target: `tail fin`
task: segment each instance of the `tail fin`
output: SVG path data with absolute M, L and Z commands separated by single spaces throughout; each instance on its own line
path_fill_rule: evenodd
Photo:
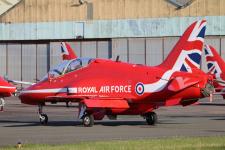
M 225 63 L 223 59 L 220 56 L 216 50 L 216 49 L 209 45 L 205 45 L 204 51 L 206 59 L 206 61 L 208 72 L 209 74 L 213 74 L 216 80 L 214 84 L 215 84 L 214 86 L 216 87 L 216 91 L 217 95 L 218 93 L 222 95 L 225 100 L 225 93 L 223 89 L 224 89 L 225 85 Z
M 208 73 L 213 74 L 220 74 L 224 71 L 225 73 L 225 63 L 216 50 L 216 49 L 209 45 L 205 45 L 204 49 L 204 53 L 206 58 L 206 62 L 208 71 Z
M 65 42 L 62 42 L 61 45 L 62 56 L 63 60 L 69 60 L 77 58 L 77 57 L 73 50 L 69 44 Z
M 181 37 L 168 56 L 165 61 L 161 64 L 159 66 L 167 69 L 171 69 L 175 71 L 193 72 L 193 69 L 198 69 L 200 68 L 201 58 L 202 49 L 204 41 L 206 25 L 206 20 L 201 20 L 195 22 L 189 26 Z

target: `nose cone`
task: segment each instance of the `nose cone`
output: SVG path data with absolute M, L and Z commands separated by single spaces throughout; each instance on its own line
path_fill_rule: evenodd
M 37 99 L 40 95 L 41 94 L 37 93 L 33 92 L 35 93 L 31 92 L 36 89 L 37 85 L 38 84 L 36 84 L 29 86 L 29 87 L 22 90 L 19 95 L 19 99 L 20 99 L 22 103 L 31 105 L 35 105 L 39 102 L 36 101 Z
M 16 92 L 16 87 L 9 83 L 7 81 L 0 77 L 0 96 L 3 97 L 8 97 L 12 95 L 12 94 Z
M 26 91 L 28 91 L 33 88 L 30 88 L 33 86 L 29 86 L 31 87 L 25 88 L 21 91 L 20 90 L 19 97 L 19 98 L 21 101 L 23 103 L 27 101 L 29 101 L 30 97 L 30 94 Z

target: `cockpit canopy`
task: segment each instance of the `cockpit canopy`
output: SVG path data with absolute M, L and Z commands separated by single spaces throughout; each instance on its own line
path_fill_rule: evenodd
M 61 63 L 51 69 L 50 70 L 48 74 L 52 77 L 54 78 L 68 73 L 74 71 L 88 66 L 94 59 L 90 58 L 76 58 L 78 59 L 69 60 L 65 60 Z M 44 78 L 45 79 L 47 76 L 44 77 Z

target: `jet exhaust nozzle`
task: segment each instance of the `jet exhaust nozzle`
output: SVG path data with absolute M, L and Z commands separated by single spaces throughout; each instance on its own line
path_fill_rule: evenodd
M 213 85 L 209 83 L 207 83 L 204 89 L 203 87 L 201 90 L 201 94 L 202 93 L 204 97 L 207 97 L 211 96 L 211 95 L 214 91 L 215 89 Z

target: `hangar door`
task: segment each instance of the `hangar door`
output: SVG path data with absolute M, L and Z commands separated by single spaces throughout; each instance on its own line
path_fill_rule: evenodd
M 49 69 L 62 61 L 61 56 L 61 42 L 52 42 L 34 43 L 23 42 L 19 43 L 0 43 L 0 76 L 6 76 L 10 79 L 23 81 L 34 82 L 41 79 L 45 75 Z M 95 57 L 104 58 L 111 58 L 112 53 L 111 52 L 111 41 L 106 40 L 104 41 L 78 41 L 68 42 L 74 50 L 78 57 L 86 57 L 97 58 Z

